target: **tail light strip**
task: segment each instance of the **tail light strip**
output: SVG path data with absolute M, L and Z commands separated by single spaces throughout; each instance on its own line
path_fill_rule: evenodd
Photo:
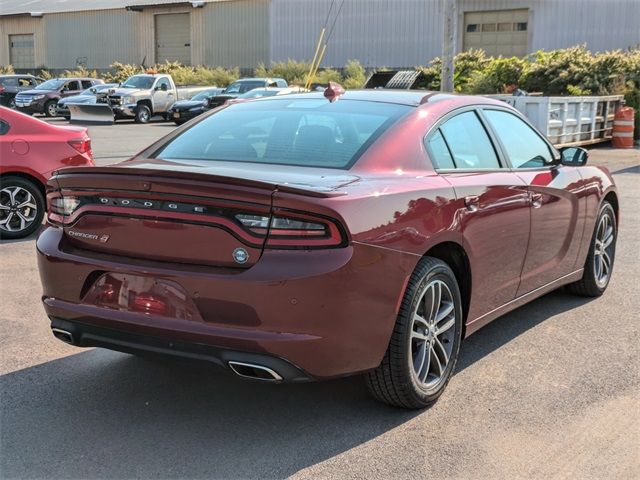
M 335 220 L 298 211 L 280 210 L 272 214 L 265 210 L 253 211 L 239 207 L 235 208 L 198 205 L 181 202 L 169 202 L 161 200 L 127 199 L 108 197 L 82 196 L 63 196 L 58 192 L 53 192 L 47 195 L 49 204 L 48 219 L 50 223 L 65 226 L 70 226 L 86 213 L 102 213 L 106 215 L 112 215 L 210 224 L 228 231 L 241 241 L 251 246 L 281 249 L 303 249 L 340 247 L 346 245 L 346 236 Z

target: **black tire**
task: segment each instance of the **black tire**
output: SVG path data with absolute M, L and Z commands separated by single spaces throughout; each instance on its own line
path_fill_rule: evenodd
M 63 117 L 66 121 L 70 121 L 71 117 L 69 116 L 65 116 Z
M 46 117 L 56 117 L 57 113 L 57 101 L 54 100 L 50 100 L 45 103 L 44 109 L 44 113 Z
M 364 375 L 369 390 L 373 397 L 382 402 L 395 406 L 414 409 L 424 408 L 434 403 L 443 392 L 451 377 L 457 361 L 460 347 L 463 319 L 461 295 L 455 276 L 450 267 L 443 261 L 430 257 L 425 257 L 418 264 L 408 283 L 388 348 L 381 364 L 374 370 Z M 414 313 L 418 312 L 419 304 L 429 286 L 435 283 L 446 284 L 453 303 L 453 311 L 448 315 L 453 315 L 454 324 L 450 329 L 450 338 L 444 340 L 451 349 L 448 356 L 448 362 L 438 380 L 430 387 L 416 378 L 413 353 Z M 430 366 L 426 366 L 428 379 Z M 436 365 L 440 366 L 439 359 Z
M 597 297 L 602 295 L 605 291 L 610 281 L 615 259 L 615 252 L 617 236 L 617 228 L 615 212 L 613 208 L 609 202 L 605 201 L 601 205 L 592 236 L 587 257 L 585 262 L 583 275 L 580 280 L 567 286 L 567 290 L 571 293 L 582 296 L 589 297 Z M 599 242 L 600 227 L 606 216 L 609 219 L 612 230 L 612 240 L 608 248 L 604 250 L 610 261 L 609 264 L 608 273 L 604 282 L 597 279 L 599 275 L 596 256 L 601 255 L 597 250 Z
M 147 105 L 141 104 L 137 106 L 135 113 L 135 122 L 138 123 L 144 124 L 149 122 L 151 118 L 151 111 Z
M 182 125 L 186 122 L 183 120 L 174 120 L 174 123 L 178 126 Z
M 20 230 L 8 231 L 4 224 L 0 226 L 0 238 L 5 239 L 14 239 L 23 238 L 32 234 L 39 228 L 42 222 L 46 206 L 44 196 L 39 185 L 27 179 L 17 176 L 8 175 L 0 178 L 0 201 L 3 205 L 10 200 L 9 194 L 6 189 L 21 189 L 29 193 L 35 202 L 36 210 L 34 215 L 28 206 L 29 218 L 33 218 L 26 228 Z M 0 218 L 4 221 L 12 212 L 5 210 L 0 210 Z M 14 211 L 9 224 L 15 227 L 20 218 L 15 218 L 16 214 Z M 19 197 L 16 201 L 24 199 L 21 192 Z M 22 209 L 20 213 L 24 213 L 28 210 Z

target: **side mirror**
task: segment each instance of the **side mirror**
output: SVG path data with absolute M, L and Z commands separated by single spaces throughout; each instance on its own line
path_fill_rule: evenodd
M 561 164 L 568 166 L 582 166 L 586 164 L 588 159 L 588 153 L 586 149 L 579 147 L 565 147 L 560 149 L 561 159 Z

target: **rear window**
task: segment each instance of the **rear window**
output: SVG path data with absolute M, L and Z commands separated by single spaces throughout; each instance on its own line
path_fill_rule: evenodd
M 394 104 L 343 100 L 332 103 L 323 98 L 309 99 L 274 99 L 234 104 L 204 119 L 168 142 L 154 154 L 159 159 L 190 160 L 231 161 L 345 169 L 350 167 L 377 137 L 414 107 Z

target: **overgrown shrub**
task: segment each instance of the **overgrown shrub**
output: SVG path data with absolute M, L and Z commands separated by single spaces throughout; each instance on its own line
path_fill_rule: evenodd
M 281 62 L 274 62 L 268 67 L 261 63 L 254 71 L 255 77 L 270 77 L 283 78 L 291 85 L 302 86 L 306 84 L 311 66 L 310 63 L 296 61 L 291 59 Z M 323 68 L 318 70 L 313 80 L 314 83 L 326 84 L 330 81 L 341 83 L 346 88 L 354 89 L 358 88 L 362 88 L 366 80 L 366 73 L 364 68 L 357 60 L 349 60 L 345 66 L 342 73 L 333 68 Z
M 4 66 L 0 65 L 0 75 L 4 75 L 13 74 L 15 73 L 13 66 L 11 65 Z

